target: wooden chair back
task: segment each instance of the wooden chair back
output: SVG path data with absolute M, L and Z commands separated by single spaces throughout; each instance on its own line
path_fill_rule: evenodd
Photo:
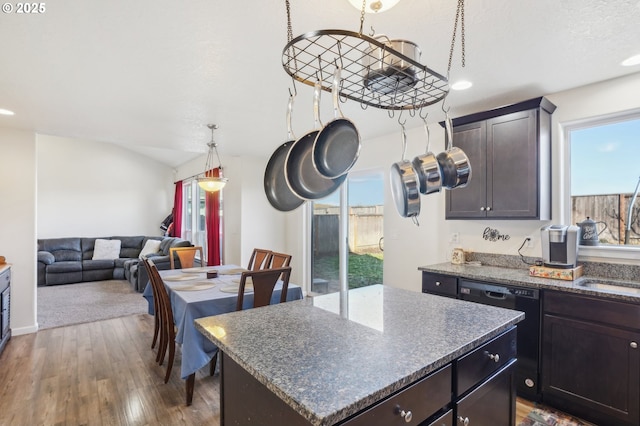
M 274 252 L 271 253 L 269 264 L 269 268 L 281 268 L 290 266 L 292 256 L 287 254 Z
M 247 269 L 251 271 L 255 271 L 263 269 L 268 267 L 271 253 L 271 251 L 269 250 L 254 248 Z
M 151 346 L 152 349 L 155 348 L 160 332 L 161 314 L 159 306 L 159 296 L 157 292 L 156 286 L 151 281 L 152 295 L 153 293 L 154 317 L 154 333 Z M 150 269 L 147 257 L 142 257 L 142 263 L 147 272 L 147 276 L 151 277 Z M 160 356 L 159 351 L 156 361 L 158 361 Z
M 242 310 L 244 300 L 245 288 L 251 283 L 253 286 L 253 293 L 254 299 L 253 308 L 255 308 L 269 305 L 273 294 L 274 289 L 279 279 L 282 279 L 282 290 L 280 300 L 280 304 L 286 301 L 291 268 L 286 266 L 285 268 L 265 269 L 258 271 L 251 271 L 243 272 L 241 278 L 238 293 L 236 311 Z
M 203 251 L 203 248 L 200 246 L 195 246 L 193 247 L 178 247 L 170 248 L 170 265 L 171 269 L 175 269 L 175 257 L 177 256 L 179 260 L 181 268 L 189 268 L 194 267 L 196 255 L 198 252 L 200 255 L 200 260 L 201 266 L 205 266 Z
M 158 303 L 158 309 L 161 315 L 160 330 L 160 342 L 157 360 L 159 364 L 163 363 L 167 348 L 169 349 L 169 356 L 165 378 L 165 383 L 167 383 L 171 373 L 175 355 L 175 331 L 174 320 L 169 296 L 156 266 L 151 259 L 145 259 L 148 273 L 154 293 L 154 300 L 157 294 Z

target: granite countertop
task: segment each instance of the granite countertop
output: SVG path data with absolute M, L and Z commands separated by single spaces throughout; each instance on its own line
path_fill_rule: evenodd
M 446 262 L 437 264 L 418 267 L 422 271 L 451 275 L 473 280 L 487 281 L 492 283 L 514 285 L 524 287 L 554 290 L 622 300 L 636 303 L 640 303 L 640 282 L 632 280 L 622 280 L 586 275 L 570 281 L 529 276 L 529 269 L 508 268 L 500 266 L 478 265 L 459 265 Z M 615 285 L 618 289 L 585 287 L 584 283 L 595 282 Z
M 247 371 L 314 425 L 332 425 L 356 413 L 448 363 L 501 333 L 524 318 L 521 312 L 377 285 L 350 290 L 348 315 L 340 314 L 339 304 L 340 292 L 303 300 L 195 320 L 197 328 Z

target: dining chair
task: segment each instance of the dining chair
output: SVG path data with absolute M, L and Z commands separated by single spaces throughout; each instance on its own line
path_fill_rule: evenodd
M 286 302 L 289 280 L 291 272 L 291 267 L 279 268 L 265 269 L 258 271 L 247 271 L 242 273 L 238 290 L 238 294 L 236 308 L 236 312 L 243 309 L 245 290 L 251 284 L 253 288 L 253 308 L 266 306 L 270 304 L 274 289 L 279 279 L 282 279 L 282 289 L 279 303 Z M 251 283 L 247 282 L 250 277 Z
M 247 269 L 251 271 L 255 271 L 260 270 L 266 267 L 268 267 L 268 263 L 270 255 L 271 255 L 271 251 L 269 250 L 254 248 Z
M 282 288 L 279 303 L 286 302 L 288 287 L 291 271 L 291 267 L 285 267 L 283 268 L 264 269 L 256 271 L 249 271 L 243 272 L 240 281 L 237 298 L 236 311 L 243 311 L 244 297 L 246 286 L 252 284 L 254 299 L 252 308 L 256 308 L 266 306 L 270 304 L 274 289 L 279 279 L 282 279 Z M 213 357 L 210 364 L 210 375 L 213 375 L 216 367 L 219 350 Z M 251 284 L 247 281 L 251 278 Z
M 161 314 L 160 329 L 160 343 L 156 360 L 161 366 L 164 361 L 167 350 L 169 351 L 169 357 L 167 363 L 167 367 L 164 382 L 167 383 L 171 373 L 175 356 L 175 325 L 169 296 L 167 291 L 155 265 L 151 259 L 147 259 L 149 270 L 149 275 L 152 287 L 155 287 L 154 298 L 157 292 L 159 302 L 158 303 L 159 310 Z
M 268 264 L 270 268 L 281 268 L 290 266 L 292 256 L 287 254 L 274 252 L 271 252 L 270 259 Z
M 153 297 L 154 313 L 154 332 L 152 340 L 151 348 L 154 349 L 158 341 L 161 319 L 161 312 L 159 306 L 159 296 L 157 292 L 156 286 L 154 286 L 152 281 L 151 285 Z M 142 259 L 142 262 L 147 272 L 147 276 L 151 277 L 150 269 L 147 257 L 145 255 Z M 158 351 L 158 355 L 156 361 L 158 361 L 160 356 Z
M 176 254 L 179 260 L 181 268 L 190 268 L 194 266 L 196 255 L 198 252 L 200 255 L 200 262 L 201 266 L 205 266 L 203 251 L 202 246 L 195 246 L 191 247 L 176 247 L 170 248 L 170 269 L 176 269 L 175 260 Z

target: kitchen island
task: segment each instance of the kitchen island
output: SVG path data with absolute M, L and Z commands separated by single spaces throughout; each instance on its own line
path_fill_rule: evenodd
M 379 285 L 349 291 L 347 309 L 340 309 L 340 293 L 195 320 L 196 327 L 221 349 L 221 424 L 286 424 L 290 425 L 389 424 L 385 416 L 394 416 L 394 422 L 415 424 L 441 416 L 449 419 L 436 424 L 451 424 L 454 415 L 465 419 L 464 407 L 479 399 L 490 398 L 494 405 L 483 400 L 481 411 L 503 412 L 502 416 L 513 423 L 514 392 L 512 366 L 515 360 L 515 325 L 525 317 L 521 312 L 408 291 Z M 403 406 L 407 401 L 413 402 L 411 406 Z

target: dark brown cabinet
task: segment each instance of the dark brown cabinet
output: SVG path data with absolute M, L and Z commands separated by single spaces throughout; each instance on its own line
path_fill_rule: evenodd
M 432 294 L 455 298 L 457 297 L 457 278 L 453 276 L 423 272 L 422 273 L 422 292 Z
M 621 302 L 555 292 L 547 292 L 544 304 L 542 361 L 543 369 L 542 380 L 544 402 L 560 409 L 601 425 L 638 425 L 640 421 L 639 405 L 640 389 L 640 306 Z
M 5 266 L 4 269 L 0 268 L 0 294 L 0 353 L 2 352 L 11 336 L 10 321 L 10 291 L 11 269 Z
M 466 187 L 447 191 L 446 202 L 446 219 L 476 219 L 480 218 L 503 219 L 532 219 L 549 220 L 551 215 L 551 114 L 556 107 L 544 98 L 537 98 L 525 102 L 454 119 L 453 144 L 463 149 L 469 158 L 472 169 L 472 177 Z

